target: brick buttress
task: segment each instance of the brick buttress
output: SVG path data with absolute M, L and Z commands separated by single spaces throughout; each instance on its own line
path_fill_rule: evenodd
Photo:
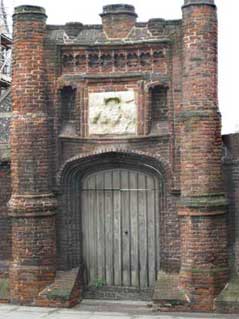
M 184 59 L 183 82 L 183 109 L 180 115 L 181 125 L 181 186 L 182 194 L 178 212 L 180 217 L 181 233 L 181 284 L 189 292 L 193 305 L 193 310 L 207 311 L 212 310 L 214 297 L 219 293 L 226 283 L 228 275 L 226 213 L 226 202 L 223 189 L 222 176 L 221 153 L 222 149 L 220 132 L 221 120 L 218 109 L 217 86 L 217 19 L 216 8 L 213 0 L 186 0 L 183 9 L 183 53 Z
M 12 196 L 9 204 L 12 221 L 12 261 L 10 267 L 10 298 L 12 303 L 25 304 L 33 304 L 39 292 L 47 285 L 53 281 L 55 276 L 56 256 L 55 223 L 56 201 L 51 191 L 51 176 L 49 170 L 50 155 L 48 137 L 48 112 L 46 108 L 44 80 L 44 61 L 43 48 L 46 24 L 46 16 L 43 8 L 32 6 L 20 6 L 15 9 L 13 18 L 14 24 L 14 44 L 12 89 L 13 111 L 11 126 L 11 137 L 12 187 Z

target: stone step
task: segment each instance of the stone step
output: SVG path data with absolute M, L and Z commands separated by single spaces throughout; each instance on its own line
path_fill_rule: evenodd
M 75 306 L 79 302 L 80 298 L 80 268 L 76 268 L 69 271 L 61 271 L 57 272 L 55 280 L 53 283 L 40 292 L 39 297 L 36 302 L 37 306 L 56 307 L 64 307 L 69 308 Z

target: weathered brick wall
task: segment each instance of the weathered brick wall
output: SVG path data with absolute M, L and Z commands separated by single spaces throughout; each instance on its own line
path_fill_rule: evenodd
M 223 137 L 224 146 L 224 150 L 223 167 L 225 188 L 227 196 L 228 202 L 228 229 L 229 247 L 229 251 L 230 263 L 231 271 L 239 271 L 239 242 L 238 238 L 239 222 L 239 133 L 235 134 L 225 135 Z
M 8 216 L 8 209 L 7 204 L 10 198 L 11 194 L 11 187 L 10 166 L 10 162 L 2 162 L 0 165 L 0 232 L 1 236 L 0 245 L 0 274 L 8 271 L 8 264 L 11 257 L 11 227 L 10 220 Z
M 0 107 L 0 161 L 9 161 L 10 157 L 9 132 L 11 114 L 11 93 L 10 95 L 11 89 L 9 88 L 5 89 L 7 90 L 2 90 Z
M 167 126 L 168 116 L 168 112 L 167 93 L 167 89 L 162 87 L 156 86 L 151 91 L 151 117 L 150 115 L 151 123 L 151 131 L 152 133 L 156 133 L 163 127 L 165 127 L 165 123 Z

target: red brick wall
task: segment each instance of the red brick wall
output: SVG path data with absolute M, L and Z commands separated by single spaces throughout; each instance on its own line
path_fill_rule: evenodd
M 229 247 L 229 251 L 230 263 L 231 271 L 239 271 L 239 240 L 238 242 L 239 220 L 238 216 L 239 208 L 239 134 L 237 133 L 223 136 L 224 148 L 223 168 L 224 174 L 224 180 L 226 193 L 228 201 L 228 229 Z
M 0 232 L 1 236 L 0 245 L 0 274 L 8 271 L 8 264 L 11 257 L 11 229 L 10 220 L 8 216 L 8 209 L 7 204 L 10 198 L 11 194 L 11 188 L 10 167 L 10 163 L 2 163 L 0 166 Z

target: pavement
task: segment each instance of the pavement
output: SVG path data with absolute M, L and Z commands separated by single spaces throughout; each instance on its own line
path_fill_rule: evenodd
M 147 313 L 143 311 L 141 315 L 141 307 L 143 309 L 145 305 L 134 303 L 128 304 L 116 302 L 113 304 L 105 303 L 103 308 L 99 310 L 96 305 L 98 303 L 93 304 L 85 302 L 83 305 L 70 309 L 43 308 L 37 307 L 30 307 L 10 305 L 0 305 L 0 319 L 74 319 L 204 319 L 223 319 L 221 318 L 239 319 L 239 315 L 227 315 L 211 314 L 173 313 L 155 313 L 148 309 Z M 114 309 L 118 309 L 122 310 L 118 312 L 114 312 Z M 103 311 L 107 309 L 109 311 Z

